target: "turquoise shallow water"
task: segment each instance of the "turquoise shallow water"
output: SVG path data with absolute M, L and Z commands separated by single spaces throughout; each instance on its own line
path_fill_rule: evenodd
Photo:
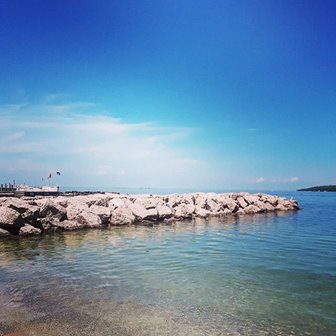
M 170 225 L 136 226 L 53 235 L 39 239 L 26 239 L 0 242 L 0 335 L 20 330 L 29 335 L 306 335 L 334 335 L 336 328 L 336 193 L 292 193 L 303 208 L 298 212 L 248 216 L 183 222 Z

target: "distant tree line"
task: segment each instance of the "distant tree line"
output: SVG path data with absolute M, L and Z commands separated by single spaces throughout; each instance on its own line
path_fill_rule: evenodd
M 330 192 L 336 192 L 336 185 L 327 185 L 323 186 L 316 186 L 308 188 L 300 189 L 297 190 L 299 191 L 306 191 L 325 192 L 323 191 Z

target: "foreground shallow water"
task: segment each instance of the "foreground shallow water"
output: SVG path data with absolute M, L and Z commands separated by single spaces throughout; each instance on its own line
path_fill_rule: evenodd
M 302 193 L 294 195 L 305 209 L 293 213 L 261 215 L 181 222 L 169 225 L 120 227 L 103 230 L 95 230 L 47 236 L 41 239 L 28 239 L 0 241 L 0 335 L 21 332 L 26 335 L 333 335 L 336 325 L 336 194 L 316 193 Z

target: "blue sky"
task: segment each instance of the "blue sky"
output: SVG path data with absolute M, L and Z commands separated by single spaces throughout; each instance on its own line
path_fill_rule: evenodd
M 14 179 L 19 182 L 38 184 L 50 172 L 61 171 L 63 175 L 53 182 L 61 185 L 88 186 L 170 187 L 242 189 L 293 189 L 303 186 L 336 183 L 336 110 L 336 5 L 334 1 L 192 1 L 188 0 L 126 1 L 65 1 L 1 0 L 0 5 L 0 177 L 3 182 Z

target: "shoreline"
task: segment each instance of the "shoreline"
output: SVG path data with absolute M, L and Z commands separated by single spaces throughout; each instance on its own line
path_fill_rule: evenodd
M 280 211 L 294 211 L 299 210 L 298 201 L 268 194 L 231 193 L 218 194 L 214 193 L 197 193 L 162 195 L 135 195 L 111 193 L 98 193 L 74 195 L 23 197 L 19 198 L 11 197 L 0 197 L 0 237 L 37 236 L 52 232 L 69 231 L 90 228 L 96 229 L 113 226 L 136 224 L 143 225 L 153 223 L 167 223 L 195 218 L 200 218 L 247 215 Z

